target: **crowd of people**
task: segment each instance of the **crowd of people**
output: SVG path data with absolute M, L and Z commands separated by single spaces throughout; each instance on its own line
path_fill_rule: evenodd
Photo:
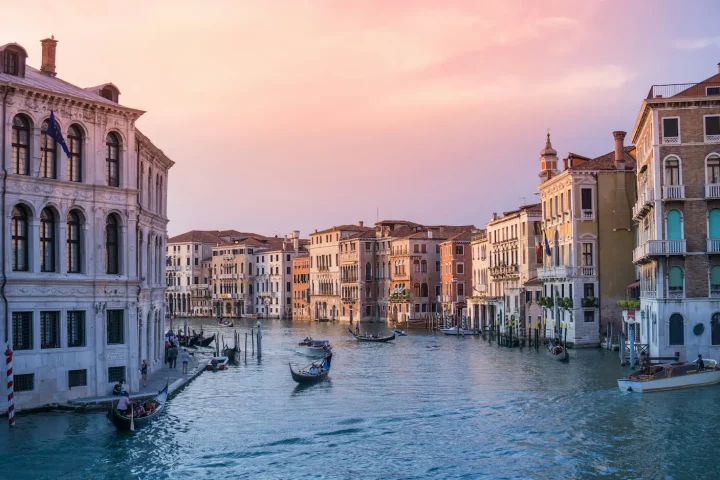
M 182 363 L 182 373 L 187 375 L 190 356 L 186 348 L 180 349 L 180 344 L 182 340 L 181 335 L 182 335 L 180 330 L 176 336 L 170 329 L 166 335 L 165 354 L 165 360 L 168 364 L 168 368 L 176 368 L 177 360 L 179 356 Z

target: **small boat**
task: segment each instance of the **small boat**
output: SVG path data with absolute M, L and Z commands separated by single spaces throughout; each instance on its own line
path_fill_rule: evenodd
M 402 330 L 396 329 L 392 330 L 392 332 L 398 336 L 407 336 L 406 332 Z
M 322 357 L 332 348 L 328 340 L 313 340 L 311 339 L 308 341 L 299 342 L 299 346 L 302 346 L 301 350 L 303 354 L 314 356 L 318 356 Z
M 238 363 L 239 353 L 240 355 L 240 349 L 237 347 L 229 347 L 226 345 L 222 351 L 223 356 L 227 357 L 229 363 L 234 365 Z
M 293 380 L 300 384 L 313 384 L 321 381 L 327 379 L 330 368 L 330 361 L 333 355 L 329 354 L 325 358 L 322 364 L 318 369 L 318 373 L 314 374 L 310 373 L 310 366 L 304 368 L 295 372 L 290 363 L 289 366 Z
M 699 370 L 696 362 L 680 362 L 668 364 L 651 365 L 630 374 L 626 377 L 618 379 L 618 388 L 624 392 L 649 392 L 670 390 L 711 385 L 720 383 L 720 369 L 716 360 L 704 359 L 705 369 Z
M 548 355 L 555 360 L 560 361 L 565 361 L 569 359 L 569 355 L 565 347 L 559 343 L 553 346 L 551 342 L 548 346 Z
M 143 427 L 151 422 L 158 416 L 163 409 L 167 400 L 168 392 L 168 385 L 166 382 L 166 386 L 154 397 L 143 402 L 143 407 L 147 413 L 141 416 L 126 417 L 116 410 L 116 403 L 111 404 L 109 416 L 114 425 L 120 430 L 132 430 Z
M 226 370 L 230 359 L 226 356 L 218 356 L 210 358 L 210 363 L 206 366 L 206 370 L 211 371 Z
M 350 329 L 348 329 L 350 334 L 358 341 L 373 342 L 388 342 L 394 340 L 396 336 L 394 332 L 391 335 L 383 337 L 375 336 L 371 336 L 366 333 L 365 335 L 359 335 L 354 332 Z
M 438 331 L 446 335 L 466 336 L 464 335 L 478 335 L 479 331 L 471 329 L 465 329 L 458 326 L 454 327 L 441 329 Z
M 211 337 L 198 339 L 195 345 L 203 347 L 208 347 L 214 340 L 216 335 L 214 333 Z
M 219 322 L 215 325 L 218 327 L 232 327 L 234 326 L 234 322 L 222 321 L 223 322 Z

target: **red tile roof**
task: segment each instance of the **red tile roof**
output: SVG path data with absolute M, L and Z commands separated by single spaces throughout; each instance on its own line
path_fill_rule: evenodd
M 614 161 L 615 159 L 615 153 L 613 151 L 588 161 L 583 162 L 578 165 L 574 165 L 568 169 L 576 172 L 581 170 L 585 171 L 589 170 L 593 171 L 598 170 L 616 170 Z M 634 156 L 635 148 L 634 146 L 625 146 L 624 150 L 625 170 L 635 170 L 636 166 L 636 161 Z

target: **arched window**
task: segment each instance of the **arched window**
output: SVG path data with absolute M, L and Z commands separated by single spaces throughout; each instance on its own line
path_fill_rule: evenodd
M 108 186 L 118 187 L 120 175 L 119 172 L 119 141 L 117 135 L 111 131 L 107 136 L 106 141 L 106 182 Z
M 720 345 L 720 313 L 713 313 L 711 320 L 711 345 Z
M 414 269 L 415 273 L 420 273 L 420 264 L 419 260 L 415 259 L 413 263 L 414 263 Z
M 413 287 L 414 292 L 413 293 L 415 297 L 420 297 L 421 290 L 420 288 L 420 284 L 416 283 L 415 285 L 414 283 L 414 289 Z
M 427 262 L 426 260 L 422 260 L 421 263 L 421 272 L 423 273 L 427 273 Z
M 720 184 L 720 155 L 714 153 L 709 155 L 706 159 L 706 183 L 710 185 L 716 185 Z
M 684 345 L 684 321 L 682 315 L 676 313 L 671 315 L 669 322 L 669 345 Z
M 684 274 L 682 268 L 674 266 L 669 269 L 668 274 L 668 290 L 669 296 L 675 298 L 682 297 L 684 292 L 683 279 Z
M 15 206 L 12 211 L 12 265 L 13 271 L 28 271 L 28 216 L 25 207 L 21 206 Z
M 426 283 L 422 283 L 424 284 L 421 284 L 420 296 L 423 297 L 428 297 L 428 284 Z
M 682 239 L 682 218 L 680 212 L 674 209 L 668 212 L 666 221 L 667 235 L 667 240 L 678 240 Z
M 57 145 L 55 140 L 47 134 L 49 122 L 50 121 L 46 120 L 42 123 L 41 130 L 41 153 L 40 176 L 44 178 L 56 178 L 57 167 Z
M 42 272 L 51 272 L 55 271 L 55 216 L 53 212 L 50 208 L 46 208 L 41 211 L 39 236 L 40 244 L 40 266 Z
M 710 274 L 710 293 L 711 297 L 720 297 L 720 266 L 715 266 L 711 267 Z
M 82 130 L 76 125 L 71 125 L 68 131 L 68 148 L 70 152 L 67 165 L 67 176 L 69 181 L 78 182 L 82 182 L 82 157 L 83 139 Z
M 558 231 L 555 231 L 554 240 L 554 253 L 553 251 L 554 259 L 554 265 L 556 266 L 560 266 L 559 242 L 559 235 Z
M 105 247 L 106 251 L 106 273 L 111 274 L 119 274 L 119 223 L 115 215 L 110 214 L 107 218 L 106 223 L 106 243 Z
M 79 214 L 73 210 L 68 213 L 66 220 L 66 246 L 67 268 L 67 273 L 81 273 L 81 259 L 80 236 L 80 232 L 81 220 Z
M 13 118 L 12 135 L 12 150 L 11 154 L 13 174 L 21 175 L 30 175 L 30 123 L 26 117 L 22 115 L 18 115 Z
M 678 157 L 672 156 L 665 159 L 665 172 L 664 185 L 670 186 L 681 185 L 680 168 L 680 162 Z

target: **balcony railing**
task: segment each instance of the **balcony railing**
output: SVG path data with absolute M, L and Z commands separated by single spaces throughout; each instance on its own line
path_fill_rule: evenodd
M 595 217 L 595 213 L 593 209 L 583 209 L 582 208 L 581 215 L 582 220 L 594 220 Z
M 511 276 L 517 276 L 519 273 L 519 268 L 517 264 L 510 265 L 505 265 L 492 267 L 489 272 L 494 276 L 500 277 Z
M 705 142 L 708 143 L 715 143 L 720 142 L 720 135 L 705 135 Z
M 674 136 L 670 137 L 663 137 L 662 142 L 664 144 L 680 144 L 681 142 L 680 137 L 678 136 Z
M 341 283 L 357 283 L 358 281 L 358 277 L 356 276 L 349 276 L 341 278 Z
M 648 94 L 647 99 L 666 98 L 678 96 L 687 97 L 708 96 L 708 88 L 712 89 L 711 92 L 720 87 L 720 83 L 716 82 L 703 82 L 699 83 L 674 84 L 658 85 L 652 85 Z
M 667 185 L 663 187 L 663 200 L 681 200 L 685 198 L 684 185 Z
M 650 240 L 634 249 L 633 254 L 633 261 L 638 262 L 649 257 L 654 256 L 685 255 L 687 252 L 686 242 L 685 238 L 680 240 Z
M 714 199 L 720 198 L 720 184 L 706 184 L 705 187 L 705 197 L 708 198 L 716 198 Z
M 654 195 L 654 189 L 646 187 L 641 189 L 637 202 L 633 208 L 633 218 L 637 218 L 649 210 L 655 200 Z
M 720 253 L 720 238 L 708 238 L 707 241 L 707 253 Z
M 573 277 L 573 268 L 569 266 L 555 266 L 553 267 L 547 267 L 538 269 L 538 278 L 543 279 L 568 278 Z
M 591 276 L 595 276 L 596 267 L 592 266 L 580 266 L 582 267 L 578 267 L 579 274 L 582 276 L 586 277 Z

